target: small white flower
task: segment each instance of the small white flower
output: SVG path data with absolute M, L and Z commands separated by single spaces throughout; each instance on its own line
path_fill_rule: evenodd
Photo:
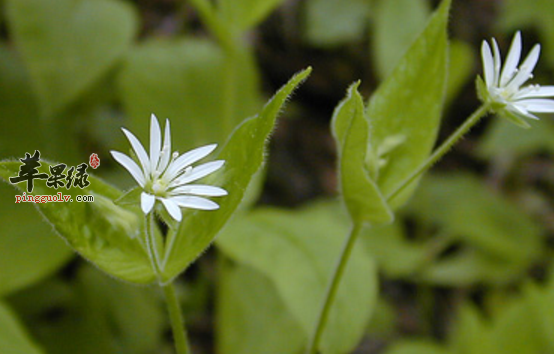
M 519 31 L 514 36 L 504 67 L 502 68 L 500 52 L 496 40 L 492 39 L 492 52 L 488 43 L 483 41 L 481 52 L 483 63 L 485 84 L 479 78 L 478 83 L 479 92 L 482 100 L 489 103 L 494 111 L 502 113 L 516 124 L 526 127 L 530 126 L 525 122 L 524 118 L 539 119 L 532 113 L 554 113 L 554 100 L 544 98 L 554 96 L 554 86 L 529 85 L 521 88 L 524 83 L 533 77 L 532 73 L 539 58 L 540 50 L 540 45 L 536 44 L 523 62 L 523 64 L 518 68 L 522 50 L 522 44 L 521 35 Z
M 198 196 L 207 196 L 214 197 L 227 195 L 227 191 L 221 188 L 202 184 L 188 184 L 209 175 L 223 166 L 224 160 L 219 160 L 205 163 L 195 167 L 190 166 L 207 156 L 216 148 L 216 144 L 208 145 L 194 149 L 179 156 L 177 152 L 171 153 L 170 122 L 166 120 L 163 148 L 161 142 L 161 130 L 157 119 L 153 113 L 151 117 L 150 140 L 150 157 L 136 137 L 126 129 L 122 128 L 132 147 L 140 163 L 141 167 L 130 157 L 120 152 L 110 151 L 114 159 L 127 169 L 143 190 L 141 194 L 141 208 L 145 214 L 149 213 L 157 200 L 161 201 L 168 213 L 177 221 L 181 221 L 182 217 L 180 207 L 184 207 L 205 210 L 212 210 L 220 208 L 218 204 L 208 199 Z

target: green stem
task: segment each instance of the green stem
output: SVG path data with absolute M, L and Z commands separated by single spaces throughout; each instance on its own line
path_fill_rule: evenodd
M 159 254 L 157 250 L 156 244 L 155 233 L 155 224 L 154 213 L 152 210 L 146 217 L 146 241 L 148 254 L 154 271 L 159 280 L 161 275 L 159 258 Z
M 325 295 L 323 304 L 321 308 L 316 322 L 316 326 L 309 343 L 308 348 L 306 353 L 311 354 L 316 354 L 322 335 L 328 321 L 330 311 L 338 290 L 339 286 L 341 280 L 352 251 L 361 229 L 362 225 L 359 223 L 354 223 L 352 230 L 344 242 L 342 250 L 333 272 L 331 280 L 328 285 Z
M 411 174 L 394 190 L 386 197 L 388 203 L 395 198 L 408 186 L 417 178 L 434 164 L 464 135 L 483 117 L 484 117 L 489 110 L 489 104 L 483 104 L 445 141 Z
M 181 309 L 180 304 L 177 298 L 173 282 L 162 286 L 165 296 L 168 311 L 172 328 L 175 344 L 177 354 L 189 354 L 191 353 L 188 341 Z
M 361 224 L 355 221 L 352 230 L 350 234 L 345 241 L 343 248 L 327 288 L 322 307 L 318 316 L 315 329 L 309 343 L 306 354 L 316 354 L 324 330 L 329 316 L 330 311 L 338 290 L 339 285 L 345 269 L 350 257 L 353 247 L 361 229 Z M 477 123 L 489 110 L 489 106 L 486 103 L 477 109 L 455 132 L 433 152 L 431 156 L 410 175 L 391 193 L 387 197 L 387 201 L 389 202 L 399 195 L 406 187 L 441 158 L 453 145 Z
M 219 17 L 213 5 L 209 1 L 205 0 L 188 0 L 195 8 L 204 25 L 209 28 L 212 33 L 217 39 L 223 48 L 228 49 L 233 48 L 233 39 L 231 34 L 225 27 Z

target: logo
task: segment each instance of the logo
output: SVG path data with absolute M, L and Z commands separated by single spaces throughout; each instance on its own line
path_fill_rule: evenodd
M 12 184 L 16 184 L 26 182 L 26 187 L 27 193 L 31 193 L 34 188 L 34 180 L 45 180 L 46 186 L 53 189 L 64 188 L 68 189 L 75 188 L 84 189 L 90 185 L 88 178 L 87 169 L 89 165 L 82 163 L 76 166 L 71 166 L 68 168 L 67 164 L 61 163 L 49 167 L 50 174 L 46 173 L 40 173 L 37 167 L 41 167 L 39 150 L 35 150 L 34 154 L 25 153 L 25 157 L 18 159 L 22 162 L 17 176 L 10 177 L 9 179 Z M 16 195 L 16 203 L 28 201 L 38 203 L 50 202 L 54 201 L 63 202 L 72 201 L 69 196 L 63 196 L 60 191 L 57 195 L 51 196 L 35 196 L 23 194 L 22 196 Z M 97 154 L 93 153 L 90 157 L 89 162 L 91 168 L 96 169 L 100 164 L 100 159 Z M 93 196 L 77 196 L 78 201 L 93 201 Z

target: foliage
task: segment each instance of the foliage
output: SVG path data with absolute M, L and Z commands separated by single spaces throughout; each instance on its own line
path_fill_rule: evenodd
M 317 348 L 322 354 L 361 353 L 414 354 L 546 353 L 554 351 L 554 282 L 552 266 L 553 122 L 545 114 L 525 132 L 491 115 L 429 173 L 439 156 L 433 154 L 452 133 L 478 104 L 472 81 L 477 72 L 479 42 L 494 35 L 504 54 L 514 30 L 524 29 L 525 46 L 539 38 L 545 55 L 536 68 L 537 82 L 548 83 L 554 68 L 554 30 L 551 0 L 480 2 L 409 0 L 210 0 L 134 2 L 119 0 L 3 0 L 0 9 L 0 206 L 0 353 L 58 354 L 73 353 L 168 353 L 172 351 L 160 289 L 138 285 L 176 285 L 195 353 L 244 354 L 256 353 L 297 354 L 306 350 L 336 269 L 346 265 Z M 158 207 L 152 239 L 162 258 L 159 271 L 152 262 L 146 219 L 139 205 L 139 190 L 110 156 L 108 151 L 129 149 L 119 128 L 126 127 L 142 141 L 147 141 L 150 113 L 171 120 L 174 152 L 217 142 L 216 159 L 226 160 L 223 169 L 200 182 L 224 188 L 229 194 L 217 200 L 220 208 L 214 211 L 183 209 L 183 222 L 169 222 Z M 88 164 L 90 186 L 54 189 L 38 178 L 31 194 L 24 183 L 12 184 L 9 179 L 19 173 L 25 153 L 41 152 L 39 172 L 50 175 L 59 162 L 75 167 L 96 152 L 102 161 L 97 169 Z M 74 202 L 17 203 L 21 195 L 57 195 L 60 191 Z M 295 208 L 285 208 L 286 196 L 308 189 L 317 190 L 314 200 L 296 199 Z M 81 195 L 94 196 L 94 203 L 76 202 Z M 324 153 L 336 150 L 336 162 Z M 292 94 L 311 76 L 296 96 Z

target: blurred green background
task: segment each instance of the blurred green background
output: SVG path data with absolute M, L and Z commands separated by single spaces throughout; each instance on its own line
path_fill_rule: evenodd
M 438 2 L 423 0 L 151 0 L 0 0 L 0 159 L 16 159 L 40 149 L 42 158 L 74 165 L 87 161 L 91 153 L 98 153 L 102 164 L 94 173 L 123 189 L 133 185 L 130 176 L 110 158 L 109 150 L 129 151 L 120 127 L 128 127 L 146 143 L 150 113 L 171 120 L 174 145 L 180 152 L 209 142 L 223 144 L 237 123 L 259 111 L 266 99 L 295 72 L 311 64 L 315 71 L 289 103 L 271 140 L 264 180 L 250 198 L 256 203 L 222 232 L 216 243 L 177 283 L 195 353 L 244 354 L 254 353 L 301 354 L 311 321 L 304 304 L 317 302 L 349 224 L 336 199 L 335 147 L 328 126 L 334 108 L 351 82 L 362 79 L 361 90 L 367 98 L 390 71 L 423 27 Z M 486 119 L 425 177 L 415 195 L 393 225 L 367 232 L 358 246 L 337 301 L 338 306 L 354 315 L 337 335 L 348 352 L 400 354 L 468 353 L 554 353 L 554 280 L 551 276 L 554 232 L 554 120 L 546 116 L 526 132 L 499 119 Z M 172 353 L 171 337 L 160 291 L 116 282 L 73 254 L 30 204 L 14 204 L 15 189 L 2 183 L 0 197 L 0 353 L 54 353 Z M 480 70 L 480 41 L 494 36 L 505 54 L 515 30 L 523 30 L 525 53 L 538 41 L 543 47 L 534 82 L 545 84 L 554 81 L 554 2 L 547 0 L 454 0 L 450 18 L 450 61 L 447 99 L 440 139 L 448 136 L 478 105 L 473 82 Z M 378 299 L 367 295 L 372 282 L 381 284 Z

